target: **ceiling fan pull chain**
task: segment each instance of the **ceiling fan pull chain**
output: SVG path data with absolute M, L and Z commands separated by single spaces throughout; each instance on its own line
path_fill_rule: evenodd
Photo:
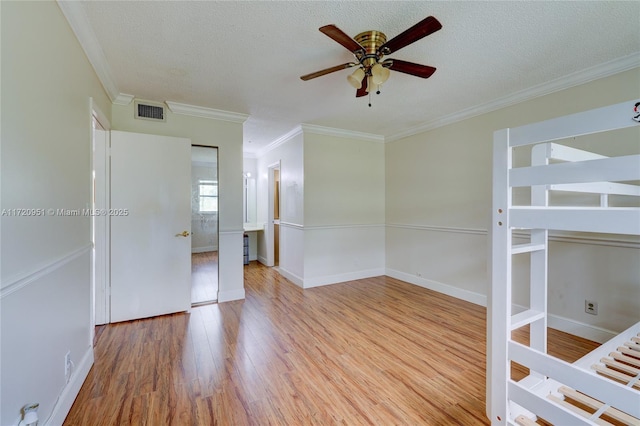
M 371 92 L 368 92 L 369 101 L 368 106 L 370 107 L 372 106 L 371 101 Z

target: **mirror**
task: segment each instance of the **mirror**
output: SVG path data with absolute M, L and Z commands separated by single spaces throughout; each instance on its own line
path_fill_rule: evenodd
M 191 239 L 192 265 L 192 306 L 196 306 L 216 302 L 218 290 L 218 150 L 214 147 L 192 146 L 192 185 L 191 189 L 192 195 Z
M 243 222 L 246 224 L 256 224 L 257 220 L 256 203 L 256 182 L 255 178 L 245 176 L 244 179 L 243 206 Z

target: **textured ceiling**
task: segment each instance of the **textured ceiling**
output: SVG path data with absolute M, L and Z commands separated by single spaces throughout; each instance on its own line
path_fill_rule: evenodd
M 631 55 L 637 65 L 640 49 L 640 2 L 532 2 L 362 2 L 310 1 L 290 2 L 268 1 L 138 1 L 134 2 L 84 1 L 83 10 L 101 48 L 117 91 L 148 100 L 176 102 L 251 115 L 244 125 L 244 151 L 256 152 L 302 123 L 370 133 L 389 137 L 470 108 L 487 104 L 581 71 Z M 355 91 L 346 81 L 349 69 L 304 82 L 298 76 L 353 60 L 350 52 L 317 30 L 321 25 L 334 24 L 351 36 L 366 30 L 378 29 L 391 38 L 429 15 L 435 16 L 444 26 L 441 30 L 394 53 L 390 57 L 437 67 L 436 73 L 427 80 L 394 72 L 379 95 L 372 95 L 372 108 L 367 107 L 367 97 L 355 99 Z

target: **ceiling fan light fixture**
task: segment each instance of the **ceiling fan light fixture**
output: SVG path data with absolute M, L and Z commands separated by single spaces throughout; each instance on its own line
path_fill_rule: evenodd
M 377 63 L 371 68 L 372 78 L 372 82 L 376 85 L 380 85 L 387 81 L 390 75 L 390 70 L 379 63 Z
M 350 85 L 357 89 L 361 88 L 362 84 L 362 82 L 365 76 L 365 72 L 363 68 L 357 68 L 352 74 L 347 77 L 347 79 Z
M 441 29 L 442 25 L 435 17 L 429 16 L 388 41 L 386 35 L 380 31 L 372 30 L 359 33 L 353 38 L 333 24 L 326 25 L 319 28 L 321 32 L 348 50 L 353 54 L 355 61 L 339 65 L 299 77 L 304 81 L 352 67 L 358 67 L 355 71 L 347 77 L 349 84 L 356 89 L 356 99 L 365 96 L 372 91 L 379 94 L 381 85 L 387 81 L 390 76 L 390 71 L 395 71 L 423 78 L 428 78 L 435 72 L 436 68 L 400 60 L 384 59 L 385 56 L 393 53 Z
M 368 79 L 367 84 L 368 82 L 366 89 L 366 93 L 369 93 L 376 90 L 374 88 L 375 83 L 373 82 L 373 78 L 370 76 L 365 77 Z

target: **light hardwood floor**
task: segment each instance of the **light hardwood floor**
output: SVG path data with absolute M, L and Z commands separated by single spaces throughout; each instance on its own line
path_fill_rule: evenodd
M 193 308 L 191 314 L 178 314 L 111 325 L 100 329 L 95 350 L 95 363 L 68 416 L 65 425 L 359 425 L 465 425 L 488 424 L 485 413 L 485 308 L 387 277 L 380 277 L 303 290 L 283 278 L 273 270 L 252 262 L 245 270 L 246 300 Z M 570 361 L 589 351 L 595 344 L 551 331 L 550 348 Z
M 192 283 L 191 290 L 191 304 L 201 304 L 216 301 L 218 289 L 218 251 L 212 251 L 214 252 L 192 253 L 191 258 L 192 273 L 191 276 Z

